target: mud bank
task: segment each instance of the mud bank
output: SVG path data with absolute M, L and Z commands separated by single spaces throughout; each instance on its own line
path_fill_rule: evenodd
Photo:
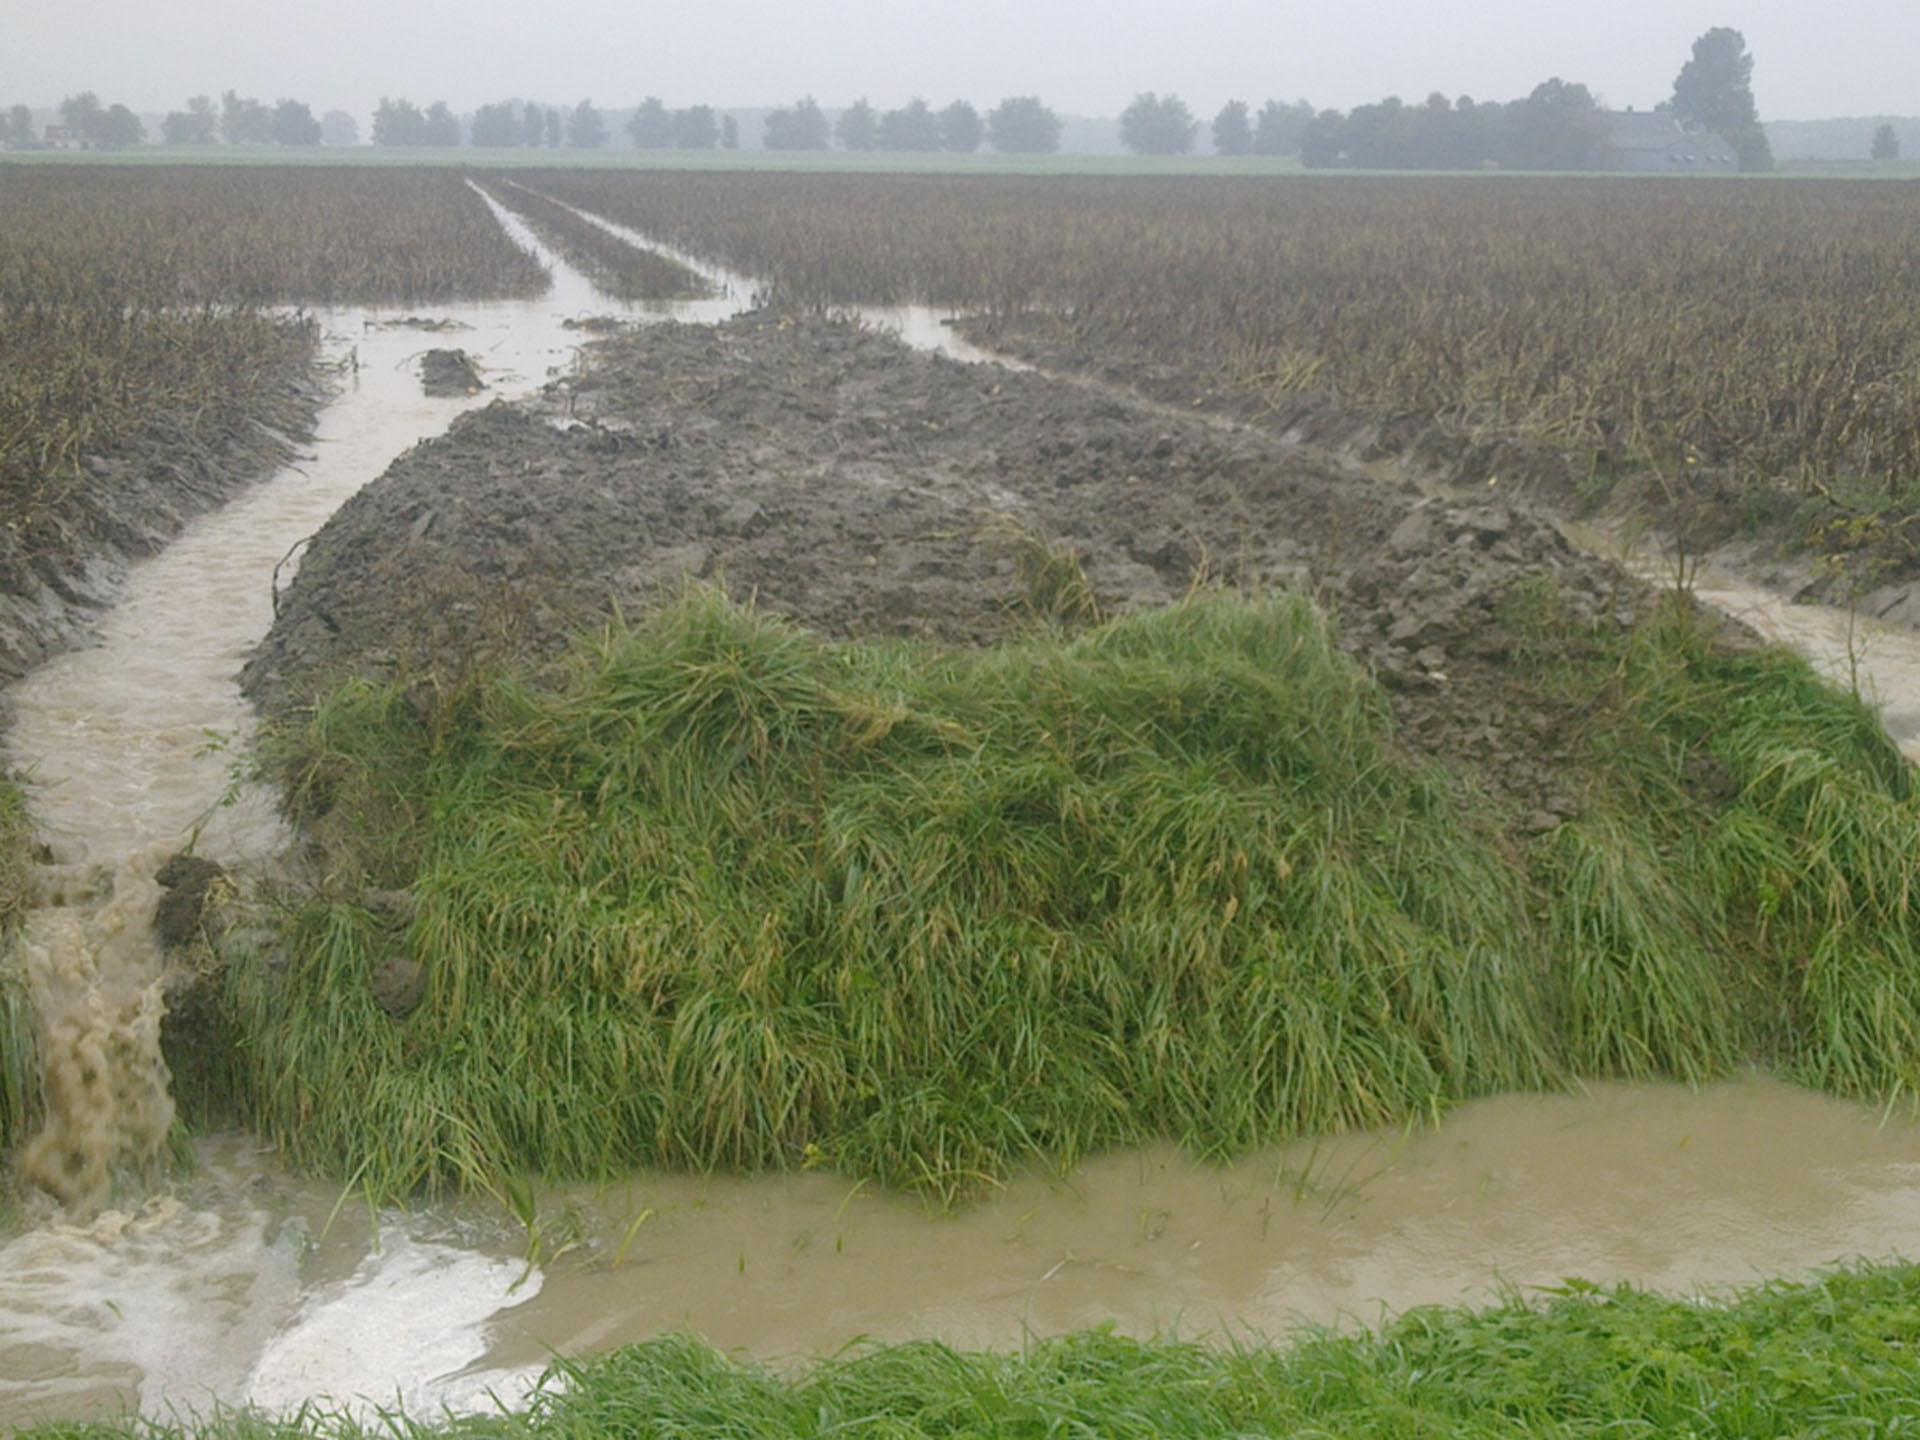
M 1515 670 L 1505 605 L 1516 582 L 1550 585 L 1565 613 L 1579 620 L 1627 622 L 1648 591 L 1609 563 L 1577 552 L 1547 522 L 1493 499 L 1472 505 L 1424 497 L 1417 487 L 1360 475 L 1283 438 L 1031 372 L 953 362 L 846 324 L 757 313 L 720 326 L 661 325 L 595 344 L 581 374 L 522 406 L 491 405 L 399 459 L 317 535 L 242 686 L 268 714 L 287 714 L 341 675 L 396 676 L 444 688 L 470 666 L 554 654 L 568 634 L 616 610 L 631 614 L 698 577 L 835 638 L 916 637 L 941 645 L 979 645 L 1010 636 L 1060 599 L 1040 592 L 1078 567 L 1099 614 L 1163 605 L 1199 586 L 1301 589 L 1335 611 L 1344 643 L 1389 685 L 1402 732 L 1418 749 L 1471 769 L 1535 826 L 1568 811 L 1557 774 L 1568 717 L 1533 692 Z
M 962 327 L 969 337 L 1019 361 L 1257 429 L 1379 478 L 1457 497 L 1493 495 L 1579 526 L 1609 526 L 1653 537 L 1675 567 L 1706 565 L 1778 595 L 1785 603 L 1834 607 L 1905 629 L 1920 631 L 1920 525 L 1869 491 L 1847 496 L 1823 486 L 1806 491 L 1792 478 L 1743 475 L 1686 461 L 1658 471 L 1627 449 L 1564 448 L 1538 438 L 1473 430 L 1434 414 L 1385 406 L 1359 406 L 1323 391 L 1269 392 L 1235 383 L 1235 378 L 1139 358 L 1097 353 L 1061 340 L 1043 314 L 989 321 L 975 316 Z
M 254 394 L 277 394 L 277 402 L 238 414 L 176 414 L 102 453 L 89 454 L 72 470 L 38 477 L 0 505 L 0 677 L 17 678 L 48 657 L 83 644 L 117 597 L 133 561 L 156 553 L 196 516 L 216 508 L 293 460 L 325 399 L 325 385 L 313 369 L 318 337 L 307 324 L 289 322 L 290 343 L 262 360 L 273 373 L 254 384 Z

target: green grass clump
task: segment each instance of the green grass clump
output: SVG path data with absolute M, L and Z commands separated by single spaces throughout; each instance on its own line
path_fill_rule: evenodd
M 524 1411 L 433 1422 L 390 1415 L 366 1424 L 315 1406 L 282 1423 L 230 1412 L 199 1424 L 140 1420 L 124 1428 L 69 1425 L 22 1432 L 23 1440 L 132 1434 L 151 1440 L 393 1435 L 581 1440 L 595 1437 L 931 1437 L 1099 1436 L 1114 1440 L 1228 1436 L 1519 1437 L 1909 1435 L 1920 1389 L 1920 1267 L 1860 1265 L 1801 1283 L 1772 1283 L 1712 1302 L 1667 1299 L 1625 1286 L 1606 1289 L 1574 1283 L 1532 1305 L 1516 1295 L 1483 1310 L 1423 1307 L 1370 1332 L 1303 1331 L 1283 1346 L 1256 1339 L 1230 1345 L 1125 1338 L 1103 1328 L 1034 1341 L 1017 1353 L 963 1353 L 933 1341 L 858 1347 L 833 1358 L 779 1369 L 671 1335 L 587 1361 L 557 1361 Z
M 1781 651 L 1729 652 L 1679 609 L 1620 637 L 1563 625 L 1543 602 L 1532 626 L 1540 690 L 1580 717 L 1567 783 L 1582 790 L 1578 814 L 1534 841 L 1516 843 L 1471 791 L 1395 749 L 1384 701 L 1303 598 L 1220 596 L 959 656 L 896 645 L 833 645 L 699 591 L 636 626 L 578 646 L 557 682 L 478 678 L 429 702 L 421 689 L 350 687 L 331 696 L 274 761 L 337 879 L 290 920 L 280 965 L 242 956 L 230 972 L 247 1110 L 296 1162 L 396 1196 L 444 1185 L 498 1187 L 506 1173 L 601 1176 L 644 1164 L 699 1168 L 824 1165 L 951 1200 L 1029 1159 L 1062 1166 L 1095 1149 L 1164 1135 L 1218 1158 L 1289 1137 L 1428 1118 L 1455 1101 L 1585 1076 L 1708 1080 L 1752 1060 L 1835 1093 L 1885 1099 L 1913 1091 L 1920 1031 L 1920 935 L 1912 909 L 1920 808 L 1910 772 L 1867 711 Z M 411 892 L 404 921 L 363 887 Z M 416 976 L 416 996 L 395 1004 L 393 974 Z
M 1092 630 L 957 657 L 897 646 L 833 646 L 711 594 L 695 594 L 634 628 L 580 648 L 558 689 L 481 684 L 430 713 L 393 691 L 353 689 L 334 696 L 285 762 L 296 801 L 322 829 L 347 814 L 379 844 L 361 857 L 374 884 L 411 886 L 418 908 L 403 933 L 349 901 L 308 906 L 294 922 L 286 971 L 240 966 L 237 992 L 262 1125 L 302 1164 L 367 1178 L 387 1194 L 524 1167 L 596 1175 L 646 1163 L 759 1167 L 822 1163 L 949 1198 L 1031 1156 L 1063 1164 L 1094 1148 L 1167 1133 L 1218 1156 L 1293 1134 L 1393 1123 L 1467 1096 L 1549 1083 L 1554 1073 L 1516 878 L 1435 775 L 1394 753 L 1382 701 L 1303 598 L 1209 598 Z M 376 1003 L 374 977 L 398 955 L 423 967 L 425 1002 L 399 1022 Z
M 1548 686 L 1588 701 L 1583 816 L 1544 840 L 1531 858 L 1543 890 L 1568 1062 L 1581 1071 L 1701 1079 L 1746 1055 L 1831 1094 L 1883 1100 L 1920 1093 L 1920 916 L 1910 901 L 1920 887 L 1920 801 L 1912 772 L 1867 705 L 1821 681 L 1801 659 L 1780 648 L 1728 649 L 1685 606 L 1671 606 L 1619 641 L 1586 651 L 1571 643 Z

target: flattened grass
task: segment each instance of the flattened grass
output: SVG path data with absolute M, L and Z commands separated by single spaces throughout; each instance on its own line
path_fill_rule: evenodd
M 1886 1098 L 1911 1090 L 1920 1040 L 1920 943 L 1909 908 L 1919 807 L 1907 768 L 1866 711 L 1780 652 L 1726 653 L 1684 615 L 1654 617 L 1625 639 L 1560 628 L 1539 683 L 1584 707 L 1581 814 L 1524 846 L 1463 786 L 1396 750 L 1384 701 L 1302 598 L 1199 596 L 1176 608 L 958 656 L 893 645 L 836 645 L 697 591 L 636 626 L 578 646 L 557 684 L 482 678 L 428 706 L 400 689 L 342 689 L 274 759 L 314 833 L 353 836 L 338 884 L 294 915 L 280 966 L 243 958 L 231 971 L 254 1118 L 297 1162 L 394 1196 L 527 1170 L 586 1177 L 633 1168 L 830 1166 L 951 1201 L 1029 1159 L 1064 1166 L 1093 1149 L 1165 1135 L 1212 1156 L 1306 1134 L 1431 1117 L 1451 1102 L 1585 1075 L 1710 1079 L 1754 1058 L 1832 1092 Z M 376 998 L 395 966 L 418 966 L 424 998 L 398 1018 Z M 362 886 L 411 889 L 416 905 L 404 927 L 355 902 Z

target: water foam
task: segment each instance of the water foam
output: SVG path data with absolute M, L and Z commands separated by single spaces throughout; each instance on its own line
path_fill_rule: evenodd
M 40 1020 L 38 1039 L 44 1124 L 20 1155 L 24 1176 L 77 1213 L 94 1211 L 109 1198 L 116 1173 L 145 1169 L 157 1159 L 175 1116 L 159 1036 L 164 1010 L 162 957 L 151 925 L 162 891 L 154 877 L 161 855 L 146 849 L 129 857 L 111 877 L 53 872 L 48 903 L 30 913 L 20 949 L 28 991 Z
M 496 1370 L 476 1368 L 491 1346 L 488 1325 L 500 1311 L 532 1299 L 541 1291 L 542 1275 L 516 1262 L 417 1238 L 391 1225 L 383 1227 L 379 1247 L 348 1280 L 322 1289 L 303 1303 L 297 1316 L 263 1351 L 245 1386 L 246 1402 L 272 1414 L 289 1414 L 310 1401 L 328 1403 L 364 1417 L 395 1407 L 412 1416 L 480 1412 L 525 1401 L 543 1367 Z

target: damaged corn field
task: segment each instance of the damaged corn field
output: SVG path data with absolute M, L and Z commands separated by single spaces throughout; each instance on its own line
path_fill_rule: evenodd
M 1657 180 L 1304 178 L 1285 180 L 772 176 L 547 172 L 536 181 L 548 194 L 770 283 L 786 304 L 827 307 L 915 300 L 967 313 L 981 338 L 1030 358 L 1142 384 L 1165 398 L 1311 429 L 1325 398 L 1407 427 L 1433 421 L 1450 448 L 1522 440 L 1554 453 L 1562 485 L 1600 495 L 1625 476 L 1669 518 L 1685 518 L 1708 500 L 1745 524 L 1795 510 L 1801 526 L 1852 521 L 1851 545 L 1890 529 L 1900 563 L 1913 564 L 1920 464 L 1920 284 L 1909 244 L 1920 210 L 1914 187 L 1871 183 L 1676 185 Z
M 227 1001 L 242 1060 L 210 1108 L 244 1113 L 301 1164 L 388 1196 L 495 1184 L 511 1171 L 603 1176 L 633 1165 L 835 1168 L 955 1202 L 1012 1171 L 1162 1136 L 1217 1157 L 1306 1134 L 1411 1122 L 1473 1097 L 1597 1077 L 1713 1079 L 1751 1062 L 1843 1095 L 1886 1101 L 1912 1092 L 1920 1044 L 1909 770 L 1866 709 L 1783 654 L 1729 643 L 1682 599 L 1563 603 L 1548 575 L 1484 586 L 1481 642 L 1438 636 L 1495 678 L 1492 695 L 1547 714 L 1551 778 L 1419 732 L 1483 698 L 1449 698 L 1432 629 L 1354 643 L 1379 577 L 1230 551 L 1233 531 L 1273 524 L 1235 471 L 1231 522 L 1157 550 L 1161 588 L 1116 593 L 1071 513 L 967 519 L 1015 590 L 963 645 L 883 639 L 899 595 L 817 632 L 772 571 L 752 579 L 772 611 L 707 587 L 612 617 L 571 601 L 539 637 L 477 650 L 458 616 L 540 612 L 542 575 L 592 570 L 567 554 L 500 561 L 452 549 L 425 583 L 433 511 L 363 596 L 419 591 L 412 638 L 440 668 L 404 675 L 348 665 L 278 718 L 263 754 L 321 865 L 314 894 L 285 905 L 278 939 L 235 949 Z M 764 278 L 788 308 L 919 297 L 967 310 L 986 336 L 1061 348 L 1207 396 L 1303 389 L 1644 458 L 1693 453 L 1815 480 L 1845 466 L 1907 476 L 1912 408 L 1859 398 L 1896 393 L 1913 366 L 1904 308 L 1847 304 L 1844 284 L 1895 285 L 1904 191 L 1760 187 L 1027 181 L 540 171 L 483 181 L 567 254 L 620 248 L 593 213 Z M 263 305 L 525 294 L 546 278 L 453 172 L 45 169 L 0 171 L 17 204 L 0 282 L 8 337 L 57 377 L 69 352 L 95 369 L 16 391 L 15 474 L 85 475 L 84 455 L 216 391 L 274 346 L 307 344 L 302 320 Z M 1327 476 L 1296 482 L 1328 536 L 1379 547 L 1411 502 L 1373 498 L 1363 518 Z M 750 367 L 701 385 L 695 360 L 657 360 L 662 391 L 688 417 L 720 417 Z M 690 290 L 695 277 L 654 255 L 661 274 L 599 272 L 611 292 Z M 831 328 L 780 320 L 765 342 L 831 352 Z M 1080 453 L 1140 468 L 1178 447 L 1163 433 L 1131 460 L 1105 438 Z M 1802 253 L 1823 255 L 1812 287 L 1762 283 Z M 829 367 L 842 377 L 896 363 L 856 346 Z M 1061 424 L 1049 381 L 1021 393 Z M 187 374 L 142 368 L 148 352 L 177 356 Z M 1755 302 L 1734 318 L 1732 274 Z M 303 575 L 280 626 L 300 621 Z
M 649 1184 L 778 1171 L 896 1203 L 935 1223 L 1029 1181 L 1068 1192 L 1102 1153 L 1221 1165 L 1339 1136 L 1423 1135 L 1475 1100 L 1630 1081 L 1702 1087 L 1755 1072 L 1904 1115 L 1920 1093 L 1920 784 L 1871 703 L 1691 593 L 1686 548 L 1732 529 L 1901 577 L 1920 448 L 1912 194 L 1899 187 L 1420 179 L 1242 181 L 234 167 L 0 166 L 0 601 L 29 611 L 98 562 L 165 543 L 114 505 L 144 485 L 177 525 L 298 452 L 328 391 L 355 385 L 341 335 L 417 368 L 438 336 L 549 284 L 527 236 L 595 310 L 557 315 L 512 365 L 470 339 L 442 411 L 296 546 L 238 682 L 259 732 L 207 738 L 235 758 L 218 808 L 263 779 L 289 825 L 271 871 L 197 863 L 198 900 L 180 905 L 154 1065 L 175 1130 L 143 1178 L 232 1127 L 380 1231 L 405 1206 L 465 1235 L 508 1215 L 527 1231 L 521 1278 L 606 1280 L 654 1240 Z M 1686 1428 L 1781 1434 L 1900 1413 L 1913 1390 L 1911 1273 L 1889 1262 L 1692 1303 L 1576 1280 L 1475 1311 L 1419 1309 L 1370 1333 L 1193 1343 L 1086 1329 L 1006 1353 L 872 1342 L 778 1372 L 679 1337 L 558 1361 L 520 1409 L 449 1424 L 487 1433 L 1139 1433 Z M 25 790 L 0 786 L 0 933 L 115 898 L 37 841 Z M 1676 585 L 1650 583 L 1574 546 L 1557 522 L 1608 495 L 1683 533 Z M 0 963 L 0 1146 L 20 1151 L 48 1110 L 32 993 Z M 1032 368 L 925 353 L 837 312 L 909 300 Z M 174 1433 L 369 1433 L 364 1414 L 317 1400 L 282 1422 L 241 1410 Z M 643 1197 L 614 1250 L 559 1196 L 574 1184 Z M 1315 1174 L 1309 1157 L 1290 1198 L 1359 1209 L 1370 1178 Z M 757 297 L 724 322 L 648 324 L 677 298 Z M 176 885 L 126 864 L 125 891 L 174 908 Z M 1171 1216 L 1144 1210 L 1137 1242 L 1160 1242 Z

